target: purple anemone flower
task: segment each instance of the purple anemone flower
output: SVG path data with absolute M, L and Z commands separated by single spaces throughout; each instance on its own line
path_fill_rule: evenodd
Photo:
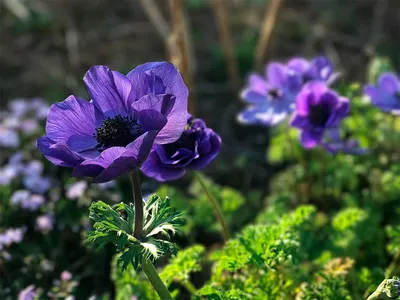
M 184 175 L 187 169 L 202 169 L 212 161 L 216 157 L 219 152 L 221 143 L 221 138 L 212 129 L 208 128 L 203 120 L 189 117 L 184 131 L 179 140 L 171 144 L 161 145 L 155 145 L 152 150 L 148 158 L 143 165 L 141 169 L 146 175 L 159 181 L 165 181 L 178 179 Z
M 91 68 L 83 78 L 92 101 L 87 101 L 74 96 L 70 96 L 62 102 L 53 104 L 50 108 L 46 126 L 46 135 L 38 139 L 38 147 L 48 160 L 59 166 L 74 168 L 72 175 L 76 177 L 93 177 L 95 182 L 107 182 L 140 166 L 145 160 L 154 144 L 167 144 L 176 141 L 181 135 L 186 124 L 187 116 L 187 103 L 188 91 L 179 72 L 172 64 L 165 62 L 155 62 L 138 66 L 125 76 L 104 66 L 96 66 Z
M 342 139 L 340 135 L 340 130 L 337 128 L 333 128 L 335 129 L 327 130 L 324 139 L 321 143 L 321 146 L 325 148 L 329 152 L 333 154 L 337 154 L 339 152 L 355 155 L 360 155 L 368 153 L 368 149 L 360 147 L 359 142 L 354 139 Z
M 290 71 L 295 73 L 301 77 L 303 84 L 312 81 L 325 81 L 328 85 L 334 82 L 338 77 L 339 73 L 333 73 L 333 65 L 330 60 L 326 57 L 322 56 L 318 56 L 310 61 L 306 59 L 298 57 L 292 59 L 287 62 L 287 67 Z
M 271 63 L 267 65 L 265 72 L 265 78 L 257 74 L 250 74 L 248 81 L 248 86 L 242 91 L 241 95 L 242 99 L 251 105 L 239 114 L 238 121 L 245 124 L 258 124 L 270 126 L 278 124 L 286 118 L 294 109 L 294 100 L 301 87 L 302 82 L 301 77 L 293 72 L 289 72 L 289 70 L 285 65 L 278 63 Z
M 290 125 L 301 130 L 301 143 L 306 148 L 312 148 L 318 145 L 322 140 L 327 129 L 330 129 L 338 127 L 339 123 L 349 112 L 349 101 L 347 98 L 341 97 L 335 92 L 331 90 L 322 82 L 309 82 L 296 97 L 296 109 L 291 121 Z
M 395 114 L 396 115 L 400 115 L 400 81 L 398 77 L 394 74 L 390 73 L 383 73 L 379 78 L 376 86 L 370 85 L 366 85 L 364 88 L 364 92 L 371 98 L 371 103 L 381 109 L 382 111 Z

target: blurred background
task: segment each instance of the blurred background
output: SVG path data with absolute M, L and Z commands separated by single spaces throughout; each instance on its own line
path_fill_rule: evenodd
M 0 110 L 5 111 L 12 99 L 42 97 L 47 104 L 61 101 L 71 94 L 88 98 L 82 79 L 89 67 L 101 64 L 124 73 L 145 62 L 167 60 L 177 64 L 190 90 L 190 112 L 201 118 L 222 137 L 223 147 L 219 156 L 204 172 L 216 184 L 215 191 L 221 193 L 222 202 L 228 198 L 225 209 L 234 231 L 251 222 L 265 206 L 265 198 L 271 191 L 278 194 L 295 185 L 287 172 L 273 182 L 271 178 L 288 167 L 294 159 L 279 156 L 284 149 L 277 147 L 268 150 L 272 136 L 270 128 L 258 126 L 244 126 L 237 123 L 236 115 L 245 106 L 238 97 L 250 71 L 263 72 L 265 64 L 270 61 L 284 61 L 293 56 L 313 57 L 317 55 L 325 55 L 329 57 L 346 82 L 366 82 L 372 61 L 376 57 L 389 57 L 394 67 L 400 64 L 400 0 L 193 0 L 0 0 Z M 93 294 L 114 294 L 114 286 L 110 278 L 110 261 L 114 252 L 112 246 L 99 253 L 82 245 L 86 230 L 91 227 L 87 218 L 89 202 L 104 197 L 110 201 L 129 200 L 129 185 L 125 178 L 107 193 L 96 187 L 77 196 L 63 195 L 76 180 L 69 178 L 69 170 L 51 167 L 33 147 L 24 158 L 41 160 L 45 167 L 45 175 L 56 179 L 55 192 L 46 192 L 51 202 L 41 213 L 50 211 L 56 216 L 57 232 L 52 237 L 32 234 L 27 240 L 23 249 L 15 250 L 15 257 L 24 257 L 6 264 L 6 259 L 0 255 L 0 295 L 6 299 L 14 299 L 15 293 L 30 284 L 49 288 L 65 269 L 72 271 L 79 284 L 77 295 L 83 300 Z M 189 177 L 173 183 L 174 189 L 148 180 L 143 183 L 145 194 L 158 189 L 159 194 L 174 197 L 176 207 L 190 210 L 191 221 L 184 231 L 186 235 L 176 237 L 181 247 L 197 242 L 211 248 L 216 247 L 221 240 L 204 198 L 201 203 L 187 207 L 188 191 L 182 189 L 189 183 Z M 345 204 L 354 203 L 362 188 L 371 189 L 371 197 L 379 198 L 381 191 L 369 176 L 369 166 L 355 159 L 344 158 L 327 166 L 327 172 L 341 166 L 345 174 L 331 175 L 332 193 L 325 194 L 325 182 L 321 184 L 325 196 L 330 199 L 341 199 L 344 192 L 354 192 Z M 28 225 L 28 232 L 34 232 L 36 216 L 11 210 L 7 203 L 0 211 L 3 216 L 0 227 Z M 325 212 L 342 207 L 336 200 L 329 203 L 318 200 L 318 188 L 314 197 L 308 191 L 309 201 Z M 383 267 L 388 261 L 383 245 L 370 259 L 362 256 L 365 261 L 377 260 Z M 380 133 L 358 132 L 365 141 L 371 145 L 380 138 Z M 17 188 L 15 184 L 0 190 L 0 196 L 8 200 Z M 0 148 L 2 167 L 11 161 L 11 151 Z M 201 285 L 210 274 L 208 270 L 194 279 L 195 285 Z M 285 204 L 290 208 L 297 206 L 302 200 L 290 198 Z M 315 185 L 322 173 L 310 171 Z M 295 189 L 297 194 L 310 187 L 301 184 Z M 343 181 L 339 187 L 333 185 L 339 176 Z M 390 202 L 379 220 L 391 209 Z M 195 186 L 190 188 L 193 196 L 199 189 Z M 19 275 L 23 271 L 24 279 L 14 281 Z M 394 200 L 399 196 L 390 189 Z M 61 293 L 58 286 L 52 294 Z M 386 177 L 386 181 L 391 182 L 394 177 Z M 71 203 L 67 198 L 80 200 Z M 33 145 L 35 139 L 31 138 L 29 145 Z M 318 152 L 313 159 L 319 160 Z M 383 174 L 377 172 L 375 179 Z M 392 150 L 394 145 L 385 145 Z M 352 169 L 352 164 L 361 167 Z M 241 206 L 242 213 L 236 211 Z

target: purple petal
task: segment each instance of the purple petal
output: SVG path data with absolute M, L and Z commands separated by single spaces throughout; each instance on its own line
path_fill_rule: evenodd
M 128 79 L 122 74 L 115 71 L 111 71 L 107 66 L 95 66 L 90 68 L 88 72 L 85 75 L 83 79 L 94 105 L 107 116 L 122 115 L 127 115 L 129 107 L 133 97 L 132 89 L 132 85 Z
M 310 66 L 310 62 L 307 60 L 303 58 L 294 58 L 290 60 L 289 60 L 287 64 L 288 69 L 290 69 L 296 72 L 297 73 L 303 74 L 308 70 Z
M 287 79 L 287 72 L 286 68 L 283 64 L 277 63 L 271 63 L 267 65 L 266 74 L 266 76 L 270 85 L 276 88 L 284 87 L 285 83 Z
M 391 73 L 385 73 L 381 75 L 378 81 L 378 87 L 382 89 L 389 94 L 393 94 L 399 91 L 400 91 L 400 82 L 396 75 L 395 75 Z
M 253 91 L 259 94 L 266 96 L 267 91 L 268 89 L 268 85 L 264 78 L 257 74 L 253 74 L 251 75 L 250 75 L 248 80 L 249 84 L 248 89 Z
M 164 165 L 160 164 L 158 156 L 154 150 L 149 155 L 146 161 L 142 164 L 141 170 L 145 175 L 154 179 L 158 181 L 162 182 L 179 179 L 184 176 L 185 172 L 186 172 L 184 168 L 170 168 Z
M 313 148 L 318 145 L 322 138 L 324 132 L 321 130 L 317 130 L 311 131 L 305 130 L 301 132 L 301 138 L 300 136 L 301 142 L 301 143 L 304 147 L 308 149 Z
M 308 118 L 307 117 L 296 114 L 294 114 L 290 122 L 290 126 L 298 128 L 306 128 L 310 126 L 310 122 Z
M 138 117 L 138 121 L 140 125 L 141 125 L 144 132 L 149 131 L 155 130 L 156 131 L 160 134 L 162 130 L 167 123 L 167 118 L 160 113 L 155 110 L 150 109 L 147 109 L 136 112 L 136 116 Z
M 218 154 L 220 150 L 221 142 L 221 138 L 215 132 L 210 129 L 209 128 L 207 134 L 209 137 L 209 143 L 211 147 L 208 149 L 208 154 L 206 155 L 201 153 L 200 150 L 201 147 L 199 145 L 199 149 L 200 157 L 192 162 L 190 166 L 190 168 L 198 170 L 203 168 L 209 164 Z M 201 149 L 204 150 L 206 149 Z
M 184 167 L 191 163 L 195 155 L 196 154 L 192 151 L 188 149 L 182 148 L 178 149 L 172 156 L 168 155 L 164 147 L 160 146 L 156 146 L 158 147 L 155 147 L 155 151 L 157 154 L 161 163 L 167 166 L 174 167 Z
M 242 91 L 241 96 L 242 99 L 251 104 L 256 104 L 254 105 L 261 104 L 267 101 L 267 97 L 266 94 L 259 94 L 261 93 L 248 89 L 246 89 Z
M 62 102 L 53 104 L 50 108 L 46 126 L 46 133 L 49 138 L 56 142 L 65 142 L 73 135 L 78 135 L 92 137 L 93 133 L 95 133 L 96 124 L 95 115 L 95 108 L 91 102 L 74 97 L 76 96 L 70 96 Z
M 72 135 L 67 141 L 67 145 L 72 151 L 77 152 L 83 157 L 86 158 L 92 158 L 96 157 L 100 154 L 96 147 L 98 143 L 96 139 L 93 137 L 76 135 Z
M 44 156 L 55 165 L 67 167 L 74 167 L 80 163 L 81 163 L 83 159 L 80 156 L 69 149 L 65 142 L 60 142 L 56 143 L 49 138 L 45 136 L 37 139 L 37 146 Z
M 125 173 L 129 172 L 138 167 L 145 161 L 152 147 L 155 137 L 156 139 L 157 131 L 153 130 L 155 131 L 150 131 L 144 134 L 139 137 L 133 142 L 128 145 L 123 153 L 118 157 L 106 168 L 97 176 L 94 178 L 94 182 L 99 183 L 110 181 Z

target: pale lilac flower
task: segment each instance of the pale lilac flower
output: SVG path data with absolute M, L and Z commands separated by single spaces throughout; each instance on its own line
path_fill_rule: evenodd
M 38 160 L 33 160 L 31 161 L 25 165 L 24 172 L 25 175 L 32 176 L 36 175 L 39 176 L 42 174 L 44 168 L 42 162 Z
M 72 274 L 68 271 L 64 271 L 62 272 L 60 277 L 62 281 L 70 281 L 72 278 Z
M 9 165 L 4 166 L 6 167 L 0 168 L 0 186 L 8 186 L 12 181 L 12 180 L 18 176 L 19 172 L 18 168 L 14 167 L 16 166 Z
M 32 176 L 25 176 L 23 180 L 24 185 L 25 187 L 33 192 L 42 194 L 46 192 L 50 189 L 52 180 L 48 177 L 34 175 Z
M 49 109 L 49 105 L 43 101 L 44 100 L 40 98 L 36 98 L 31 101 L 31 107 L 35 112 L 35 116 L 40 120 L 42 120 L 46 118 L 48 114 Z
M 45 234 L 46 234 L 52 230 L 53 229 L 54 221 L 54 216 L 51 214 L 44 214 L 46 215 L 42 215 L 36 218 L 36 229 L 41 232 Z
M 8 128 L 2 125 L 0 125 L 0 147 L 11 148 L 16 148 L 19 146 L 20 142 L 19 136 L 18 135 L 16 131 L 10 128 Z
M 16 165 L 20 165 L 22 164 L 23 156 L 24 156 L 22 152 L 20 151 L 17 152 L 12 155 L 11 156 L 8 161 L 9 164 Z
M 27 200 L 30 196 L 30 192 L 27 190 L 16 190 L 12 195 L 10 200 L 11 204 L 16 205 L 20 204 L 23 202 L 27 201 Z
M 29 198 L 22 202 L 21 203 L 21 207 L 28 210 L 33 211 L 37 210 L 39 208 L 45 203 L 45 199 L 42 195 L 34 194 L 29 197 Z
M 35 285 L 29 285 L 29 286 L 22 290 L 20 292 L 18 296 L 18 300 L 33 300 L 36 296 L 36 289 Z
M 110 188 L 114 188 L 116 186 L 116 182 L 117 181 L 113 180 L 112 181 L 101 183 L 96 184 L 97 187 L 101 190 L 105 190 Z
M 32 119 L 27 119 L 29 120 L 24 120 L 21 125 L 21 128 L 22 132 L 29 136 L 37 132 L 39 128 L 38 122 L 36 120 Z
M 85 181 L 79 181 L 77 182 L 72 184 L 68 187 L 67 188 L 66 195 L 68 199 L 77 199 L 83 196 L 87 188 L 87 182 Z

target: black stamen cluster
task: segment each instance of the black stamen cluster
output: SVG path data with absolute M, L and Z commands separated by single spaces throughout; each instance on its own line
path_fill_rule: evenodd
M 269 89 L 268 91 L 268 95 L 273 99 L 275 99 L 282 96 L 282 92 L 278 89 Z
M 327 104 L 323 104 L 321 105 L 315 106 L 311 106 L 310 109 L 310 121 L 313 125 L 318 126 L 324 126 L 327 122 L 330 116 L 331 112 L 331 107 Z
M 105 149 L 110 147 L 119 146 L 124 147 L 136 139 L 142 132 L 142 127 L 138 122 L 137 118 L 131 116 L 123 117 L 118 115 L 112 118 L 108 118 L 104 120 L 101 126 L 96 129 L 95 137 L 98 143 L 97 148 L 101 149 Z

